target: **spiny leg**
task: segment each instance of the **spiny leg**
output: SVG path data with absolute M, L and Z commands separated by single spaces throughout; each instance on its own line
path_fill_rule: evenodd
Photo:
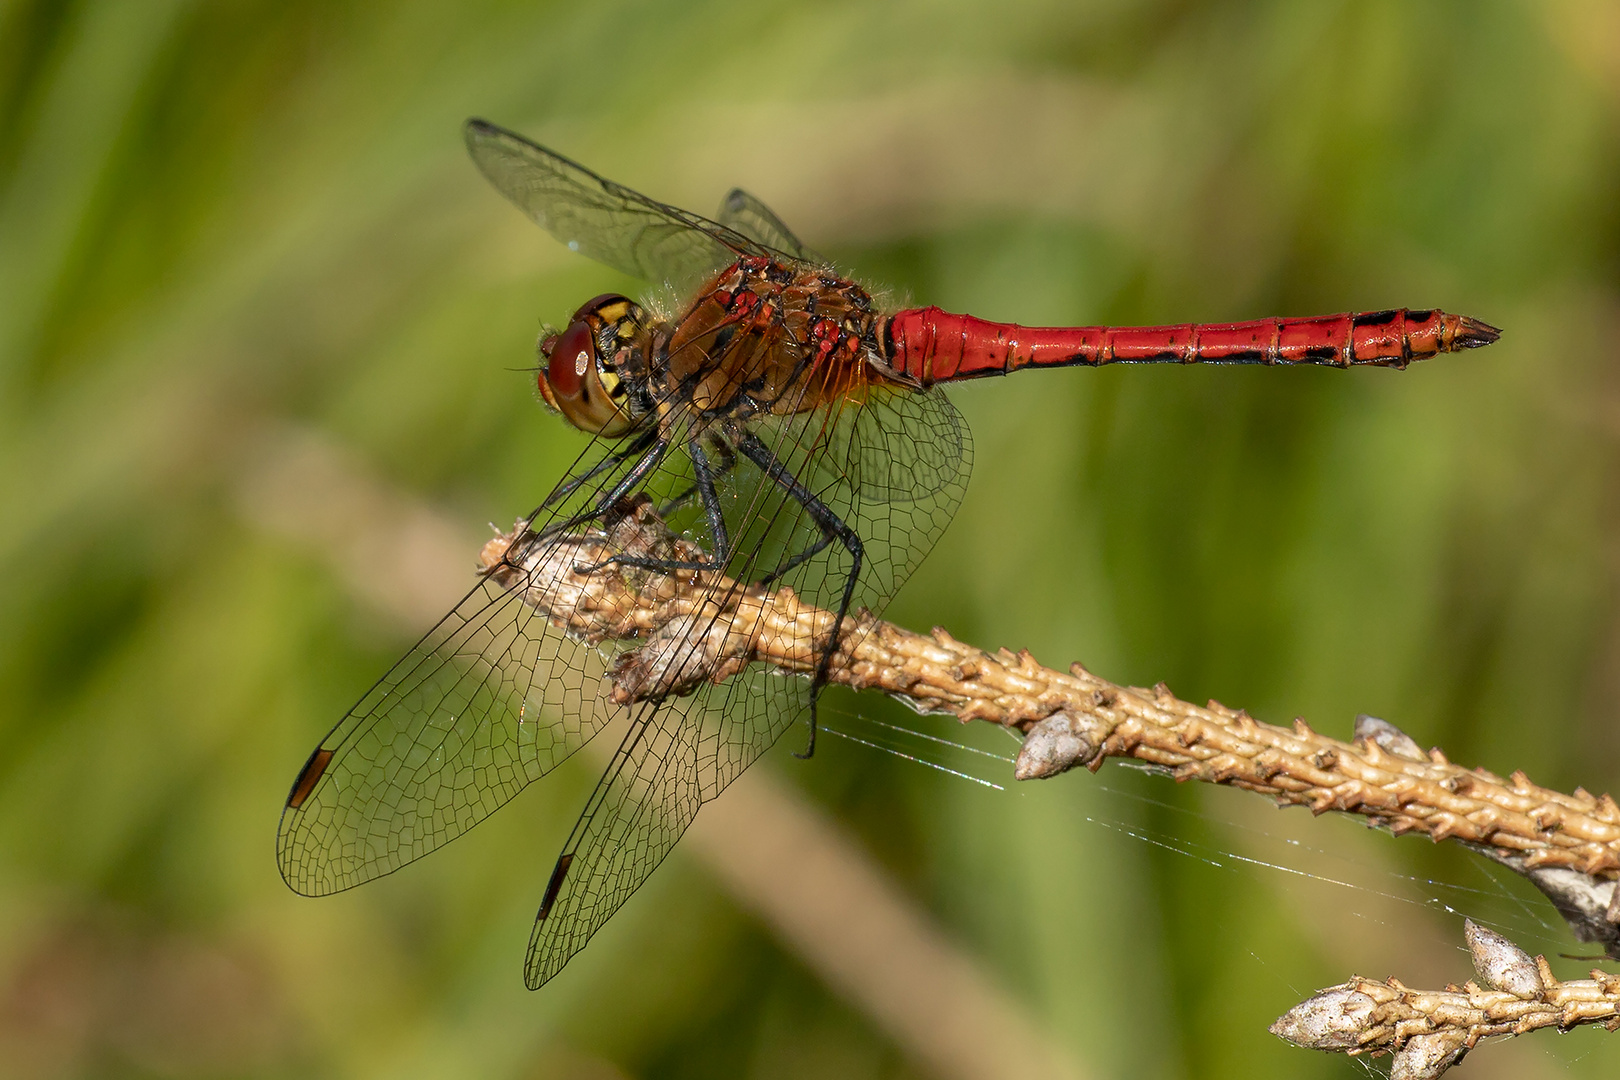
M 638 434 L 627 447 L 611 452 L 582 473 L 566 478 L 549 494 L 540 506 L 530 515 L 531 520 L 548 507 L 569 497 L 585 485 L 603 473 L 622 465 L 627 461 L 643 454 L 658 440 L 659 434 L 657 427 L 653 426 Z
M 822 547 L 835 538 L 848 550 L 852 561 L 837 611 L 830 639 L 819 660 L 811 684 L 811 704 L 810 731 L 805 753 L 795 755 L 805 759 L 813 755 L 817 728 L 816 709 L 820 690 L 825 686 L 833 654 L 836 650 L 843 622 L 849 611 L 864 557 L 864 547 L 859 537 L 851 527 L 794 476 L 756 435 L 745 431 L 738 441 L 738 449 L 760 468 L 762 472 L 802 506 L 823 533 Z
M 695 496 L 701 496 L 700 484 L 694 483 L 658 508 L 658 517 L 667 520 L 681 509 Z M 712 448 L 719 452 L 720 462 L 716 465 L 711 465 L 711 477 L 716 481 L 730 472 L 737 464 L 737 458 L 725 441 L 716 441 Z
M 774 570 L 760 579 L 758 583 L 767 587 L 781 578 L 798 566 L 813 558 L 827 547 L 835 537 L 824 530 L 821 537 L 810 546 L 782 563 Z
M 656 439 L 626 475 L 614 484 L 608 492 L 596 500 L 593 506 L 547 527 L 541 535 L 554 536 L 587 523 L 601 519 L 626 495 L 645 480 L 661 464 L 669 449 L 669 440 L 662 438 Z M 623 458 L 628 459 L 628 451 Z
M 618 554 L 586 567 L 575 569 L 582 573 L 590 573 L 610 565 L 631 566 L 666 573 L 681 569 L 722 571 L 731 558 L 731 544 L 714 479 L 721 473 L 711 467 L 698 439 L 692 439 L 688 446 L 695 476 L 694 487 L 700 496 L 710 528 L 714 549 L 709 560 L 664 560 L 646 557 Z

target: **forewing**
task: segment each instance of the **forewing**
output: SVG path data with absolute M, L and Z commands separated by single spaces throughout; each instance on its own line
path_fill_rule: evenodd
M 465 125 L 466 144 L 475 163 L 499 192 L 537 223 L 573 250 L 629 275 L 682 290 L 695 288 L 725 265 L 743 255 L 771 254 L 764 247 L 737 231 L 690 212 L 648 198 L 516 134 L 476 118 Z
M 524 578 L 509 566 L 503 581 L 488 575 L 371 688 L 315 749 L 294 784 L 278 830 L 278 864 L 288 885 L 303 895 L 326 895 L 389 873 L 461 835 L 562 761 L 598 731 L 614 712 L 603 696 L 606 662 L 600 649 L 570 638 L 521 598 Z M 597 439 L 529 524 L 538 533 L 601 500 L 641 455 L 640 442 L 611 446 Z M 679 469 L 662 468 L 652 475 L 653 486 L 680 483 Z
M 749 237 L 768 247 L 799 261 L 815 265 L 828 265 L 827 260 L 804 245 L 771 209 L 753 195 L 740 188 L 734 188 L 722 202 L 716 221 Z
M 298 893 L 324 896 L 398 869 L 465 832 L 576 750 L 605 723 L 609 711 L 599 692 L 606 665 L 593 648 L 569 639 L 510 590 L 487 577 L 367 693 L 317 748 L 295 784 L 278 833 L 278 861 L 284 879 Z
M 470 828 L 581 745 L 613 714 L 603 652 L 564 636 L 550 621 L 491 576 L 376 685 L 322 743 L 295 783 L 277 840 L 281 870 L 294 890 L 312 894 L 336 891 L 400 867 Z M 879 611 L 939 537 L 963 494 L 970 454 L 965 427 L 942 393 L 868 386 L 829 406 L 754 420 L 750 430 L 772 465 L 766 469 L 675 401 L 667 402 L 665 431 L 679 449 L 699 437 L 720 483 L 713 507 L 694 495 L 694 466 L 686 453 L 673 453 L 649 474 L 639 470 L 640 450 L 611 451 L 561 485 L 531 526 L 538 545 L 576 534 L 610 493 L 647 492 L 674 532 L 714 551 L 716 512 L 733 542 L 725 573 L 735 580 L 789 587 L 812 604 L 835 610 L 845 601 Z M 809 678 L 786 678 L 758 664 L 695 693 L 635 706 L 629 735 L 577 824 L 554 871 L 531 942 L 527 971 L 531 986 L 553 976 L 662 861 L 703 802 L 714 797 L 803 715 L 811 700 Z M 825 527 L 830 515 L 862 539 L 861 563 L 852 593 L 845 594 L 857 557 Z M 695 639 L 713 627 L 694 618 L 681 632 Z

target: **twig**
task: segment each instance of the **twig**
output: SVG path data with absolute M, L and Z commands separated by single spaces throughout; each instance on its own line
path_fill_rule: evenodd
M 1383 982 L 1357 977 L 1318 993 L 1279 1018 L 1269 1030 L 1301 1047 L 1356 1055 L 1395 1053 L 1390 1080 L 1434 1080 L 1456 1063 L 1483 1038 L 1527 1033 L 1548 1026 L 1564 1031 L 1583 1025 L 1601 1025 L 1611 1032 L 1620 1027 L 1620 977 L 1593 970 L 1591 980 L 1559 982 L 1542 956 L 1533 959 L 1503 936 L 1467 921 L 1466 934 L 1476 972 L 1485 985 L 1471 981 L 1439 991 L 1414 990 L 1391 978 Z
M 1320 735 L 1299 719 L 1289 729 L 1264 723 L 1212 700 L 1204 708 L 1177 699 L 1163 683 L 1151 689 L 1117 686 L 1073 664 L 1066 672 L 1043 667 L 1026 651 L 988 653 L 957 641 L 941 628 L 920 636 L 862 611 L 845 620 L 829 670 L 830 682 L 888 693 L 918 710 L 1014 727 L 1026 735 L 1015 771 L 1019 780 L 1047 777 L 1081 764 L 1095 771 L 1109 757 L 1128 757 L 1165 771 L 1179 781 L 1199 780 L 1257 791 L 1285 804 L 1357 814 L 1396 834 L 1417 833 L 1462 843 L 1527 876 L 1551 898 L 1581 941 L 1601 942 L 1610 956 L 1620 957 L 1620 809 L 1609 795 L 1567 794 L 1536 786 L 1520 771 L 1508 778 L 1452 764 L 1437 748 L 1424 754 L 1413 740 L 1385 721 L 1361 716 L 1351 743 Z M 676 562 L 700 558 L 697 547 L 671 535 L 645 498 L 626 502 L 600 527 L 546 543 L 516 530 L 488 542 L 480 558 L 485 571 L 564 628 L 585 640 L 636 640 L 610 671 L 612 699 L 620 703 L 660 699 L 723 680 L 753 662 L 794 674 L 812 674 L 818 643 L 827 641 L 834 614 L 802 602 L 790 589 L 771 590 L 704 571 L 653 572 L 612 562 L 613 555 L 629 554 Z
M 755 914 L 787 951 L 884 1034 L 924 1075 L 956 1080 L 1044 1077 L 1069 1080 L 1089 1075 L 1038 1019 L 839 828 L 768 773 L 754 770 L 703 811 L 682 841 L 682 848 L 712 875 L 739 905 Z M 465 591 L 468 537 L 432 508 L 393 491 L 340 448 L 313 432 L 293 430 L 266 436 L 237 489 L 241 511 L 255 526 L 320 558 L 363 602 L 409 629 L 438 616 Z M 613 749 L 597 740 L 585 752 L 601 751 L 603 765 Z

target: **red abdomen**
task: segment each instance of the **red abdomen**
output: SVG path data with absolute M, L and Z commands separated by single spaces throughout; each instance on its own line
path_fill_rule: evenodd
M 1403 309 L 1312 318 L 1274 319 L 1224 324 L 1195 324 L 1133 328 L 1111 327 L 1043 328 L 991 322 L 930 307 L 900 311 L 889 321 L 887 341 L 891 366 L 923 384 L 1003 374 L 1019 368 L 1124 363 L 1188 363 L 1311 364 L 1344 367 L 1359 365 L 1398 367 L 1443 352 L 1479 347 L 1498 340 L 1499 330 L 1475 319 L 1431 310 Z

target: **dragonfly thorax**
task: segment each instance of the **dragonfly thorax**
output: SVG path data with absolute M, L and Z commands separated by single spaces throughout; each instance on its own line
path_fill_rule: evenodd
M 869 295 L 856 284 L 810 265 L 782 263 L 758 256 L 741 259 L 714 278 L 667 331 L 655 331 L 653 378 L 668 382 L 662 397 L 688 402 L 698 415 L 746 420 L 764 414 L 793 415 L 858 395 L 871 377 L 869 362 L 879 358 L 878 315 Z
M 644 378 L 648 320 L 646 311 L 628 298 L 615 294 L 602 294 L 580 307 L 564 332 L 545 334 L 539 342 L 540 365 L 537 374 L 537 389 L 545 404 L 562 414 L 572 425 L 591 434 L 617 437 L 635 428 L 643 410 L 637 406 L 630 389 Z

